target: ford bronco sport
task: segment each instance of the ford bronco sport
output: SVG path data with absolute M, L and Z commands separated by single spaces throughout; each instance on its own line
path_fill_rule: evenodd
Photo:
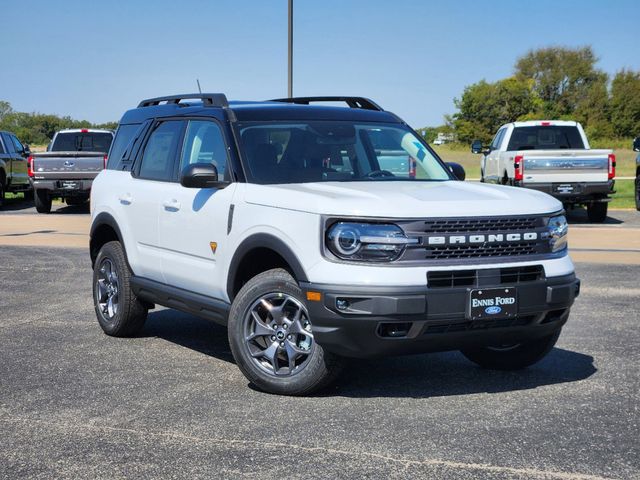
M 537 362 L 553 348 L 580 288 L 567 249 L 567 224 L 560 202 L 541 192 L 504 186 L 465 183 L 460 165 L 445 164 L 403 120 L 362 97 L 322 97 L 292 98 L 261 102 L 228 102 L 224 94 L 188 94 L 145 100 L 122 116 L 106 166 L 93 183 L 90 250 L 93 269 L 93 298 L 99 324 L 108 335 L 129 336 L 141 331 L 149 310 L 157 304 L 187 312 L 228 326 L 229 344 L 238 366 L 251 383 L 270 393 L 305 395 L 330 383 L 344 364 L 344 358 L 459 350 L 472 361 L 486 368 L 519 369 Z M 344 101 L 348 108 L 333 105 Z

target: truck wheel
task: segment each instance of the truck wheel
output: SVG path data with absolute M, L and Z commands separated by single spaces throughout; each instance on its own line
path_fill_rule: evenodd
M 137 297 L 130 287 L 131 272 L 128 266 L 122 246 L 118 241 L 111 241 L 102 246 L 95 261 L 93 273 L 93 293 L 94 305 L 98 321 L 102 329 L 108 336 L 125 337 L 134 335 L 141 330 L 147 317 L 147 308 Z
M 608 204 L 607 202 L 595 202 L 587 205 L 587 213 L 589 221 L 593 223 L 600 223 L 604 222 L 607 216 Z
M 36 190 L 34 196 L 35 202 L 35 206 L 38 213 L 50 213 L 51 209 L 52 200 L 46 191 L 42 190 Z
M 482 347 L 465 349 L 461 351 L 464 356 L 473 362 L 484 368 L 499 370 L 516 370 L 525 368 L 536 363 L 549 353 L 556 343 L 561 332 L 561 328 L 554 333 L 546 337 L 513 345 L 508 345 L 496 347 Z
M 342 366 L 342 359 L 324 351 L 322 347 L 314 341 L 312 330 L 312 320 L 309 315 L 302 292 L 293 277 L 284 269 L 273 269 L 257 275 L 244 285 L 233 302 L 229 316 L 228 331 L 231 350 L 239 368 L 250 382 L 265 392 L 287 395 L 304 395 L 325 387 L 338 376 Z

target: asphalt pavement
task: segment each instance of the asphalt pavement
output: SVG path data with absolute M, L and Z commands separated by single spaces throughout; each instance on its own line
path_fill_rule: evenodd
M 431 478 L 557 478 L 561 479 L 640 478 L 640 360 L 637 300 L 640 296 L 637 265 L 577 264 L 584 288 L 556 348 L 540 363 L 522 372 L 496 372 L 479 369 L 456 352 L 350 362 L 347 372 L 328 390 L 310 398 L 292 398 L 265 394 L 252 389 L 233 362 L 223 327 L 168 309 L 153 310 L 139 338 L 113 339 L 100 332 L 91 303 L 89 258 L 85 249 L 2 246 L 0 250 L 0 478 Z

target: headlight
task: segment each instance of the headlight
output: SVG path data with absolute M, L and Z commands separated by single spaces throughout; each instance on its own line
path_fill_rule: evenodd
M 549 219 L 547 226 L 548 230 L 548 236 L 552 252 L 556 252 L 565 249 L 567 246 L 567 240 L 568 226 L 567 221 L 564 215 L 559 215 Z
M 374 224 L 339 222 L 330 227 L 326 235 L 326 245 L 331 252 L 340 259 L 362 261 L 389 261 L 397 259 L 408 244 L 417 243 L 418 239 L 407 238 L 401 228 L 392 224 Z

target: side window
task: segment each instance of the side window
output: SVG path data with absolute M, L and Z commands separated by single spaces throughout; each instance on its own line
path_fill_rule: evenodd
M 211 163 L 217 168 L 220 178 L 224 176 L 227 165 L 227 151 L 222 132 L 218 124 L 212 121 L 200 120 L 193 120 L 188 122 L 188 125 L 184 140 L 180 164 L 180 172 L 186 165 L 197 163 Z
M 183 121 L 165 121 L 158 126 L 151 134 L 145 148 L 142 158 L 138 176 L 146 179 L 168 181 L 172 179 L 174 160 L 178 144 L 181 136 L 184 123 Z
M 11 154 L 14 152 L 15 148 L 11 139 L 10 135 L 2 133 L 2 138 L 6 152 L 6 153 Z
M 0 155 L 5 153 L 4 146 L 3 148 L 3 143 L 4 143 L 1 136 L 0 137 Z
M 137 132 L 140 126 L 139 124 L 131 124 L 127 125 L 120 125 L 117 130 L 109 151 L 107 167 L 109 169 L 116 169 L 122 159 L 134 136 Z
M 24 152 L 24 147 L 23 145 L 15 136 L 11 135 L 10 137 L 13 142 L 15 150 L 17 153 L 21 153 Z
M 496 150 L 500 148 L 506 129 L 502 127 L 497 133 L 493 140 L 492 144 L 491 145 L 491 150 Z

